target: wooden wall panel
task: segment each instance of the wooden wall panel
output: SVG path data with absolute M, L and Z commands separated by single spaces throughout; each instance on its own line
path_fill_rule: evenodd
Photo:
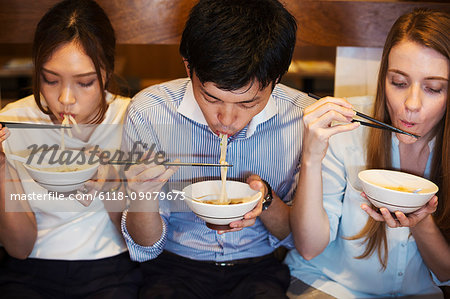
M 424 7 L 442 10 L 450 12 L 450 3 L 414 2 L 365 1 L 306 1 L 286 1 L 287 8 L 293 13 L 297 20 L 299 25 L 298 40 L 299 44 L 304 43 L 323 46 L 352 46 L 375 47 L 382 47 L 388 32 L 392 25 L 399 16 L 417 7 Z
M 196 2 L 196 0 L 97 0 L 107 13 L 116 31 L 118 43 L 125 44 L 175 44 L 179 42 L 180 36 L 186 19 L 191 8 Z M 58 0 L 0 0 L 0 43 L 30 43 L 36 26 L 39 20 L 51 6 L 60 1 Z
M 299 45 L 310 44 L 325 46 L 382 46 L 388 30 L 398 16 L 414 7 L 430 7 L 450 11 L 450 3 L 425 2 L 371 1 L 298 0 L 282 0 L 288 8 L 296 17 L 300 26 L 298 37 Z M 119 44 L 175 44 L 179 42 L 181 32 L 190 9 L 197 0 L 98 0 L 99 4 L 105 9 L 115 27 Z M 0 0 L 0 43 L 30 43 L 36 24 L 46 10 L 59 0 Z

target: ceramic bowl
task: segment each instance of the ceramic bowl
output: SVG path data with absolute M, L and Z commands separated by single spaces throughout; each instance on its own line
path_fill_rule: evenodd
M 370 202 L 376 207 L 385 207 L 391 212 L 400 211 L 406 214 L 417 210 L 427 203 L 438 190 L 437 185 L 430 181 L 421 177 L 406 173 L 397 171 L 377 169 L 370 169 L 359 172 L 358 176 L 362 183 L 362 187 Z
M 218 199 L 220 196 L 222 185 L 222 181 L 218 180 L 216 181 L 205 181 L 192 184 L 184 188 L 183 191 L 185 194 L 185 201 L 189 207 L 197 216 L 205 221 L 208 227 L 219 230 L 226 229 L 230 229 L 229 224 L 231 222 L 243 219 L 244 215 L 253 209 L 261 198 L 261 192 L 251 189 L 248 184 L 235 181 L 226 181 L 226 191 L 229 199 L 245 198 L 249 201 L 242 203 L 224 205 L 205 203 L 207 200 Z
M 52 156 L 52 151 L 42 155 L 42 159 L 39 163 L 38 156 L 32 159 L 34 163 L 30 164 L 23 164 L 25 168 L 33 179 L 44 188 L 50 191 L 59 192 L 69 192 L 80 189 L 84 183 L 92 178 L 96 172 L 99 165 L 98 159 L 93 163 L 89 163 L 89 158 L 85 152 L 70 150 L 66 150 L 65 152 L 58 150 Z M 71 154 L 72 159 L 67 159 L 69 151 Z

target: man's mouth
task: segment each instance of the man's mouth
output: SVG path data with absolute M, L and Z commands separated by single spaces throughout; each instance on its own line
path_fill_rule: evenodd
M 229 136 L 233 134 L 230 132 L 218 130 L 216 132 L 217 135 L 227 135 Z

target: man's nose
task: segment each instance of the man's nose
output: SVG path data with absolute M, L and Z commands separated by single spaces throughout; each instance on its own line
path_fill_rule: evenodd
M 221 107 L 221 108 L 218 113 L 218 119 L 223 126 L 231 126 L 236 118 L 236 112 L 233 106 L 229 105 L 224 105 L 224 107 Z

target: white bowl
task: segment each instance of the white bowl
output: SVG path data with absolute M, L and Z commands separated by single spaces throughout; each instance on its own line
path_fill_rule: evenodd
M 60 192 L 70 192 L 81 188 L 84 183 L 93 177 L 96 172 L 99 165 L 98 157 L 95 163 L 88 163 L 89 157 L 85 152 L 81 152 L 77 150 L 66 150 L 66 152 L 72 152 L 72 158 L 69 163 L 65 161 L 63 151 L 57 150 L 53 159 L 51 155 L 52 151 L 44 155 L 42 161 L 36 163 L 40 154 L 36 154 L 31 165 L 27 164 L 23 164 L 30 175 L 37 183 L 49 191 Z
M 370 202 L 376 207 L 385 207 L 391 212 L 399 211 L 407 214 L 417 210 L 427 203 L 438 190 L 437 185 L 430 181 L 421 177 L 402 172 L 396 171 L 378 169 L 363 170 L 357 175 L 362 183 L 362 187 Z M 416 194 L 412 191 L 420 189 Z M 390 189 L 391 187 L 398 190 Z
M 218 199 L 221 192 L 222 183 L 219 179 L 215 181 L 205 181 L 192 184 L 184 188 L 183 191 L 186 194 L 185 201 L 189 207 L 196 215 L 207 223 L 207 226 L 213 229 L 229 229 L 229 223 L 243 219 L 244 215 L 255 207 L 262 196 L 261 192 L 251 189 L 248 184 L 242 182 L 232 181 L 226 181 L 226 188 L 227 194 L 229 199 L 248 197 L 254 197 L 250 201 L 238 204 L 220 205 L 198 202 L 213 197 Z

